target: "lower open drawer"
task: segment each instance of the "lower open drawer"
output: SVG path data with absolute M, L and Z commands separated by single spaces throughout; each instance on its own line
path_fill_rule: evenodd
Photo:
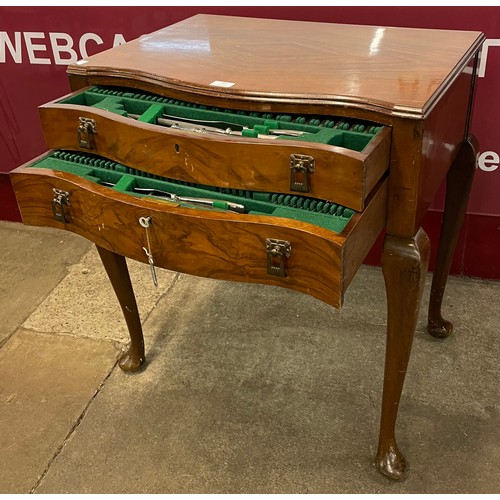
M 306 293 L 336 307 L 341 307 L 345 290 L 385 224 L 387 191 L 387 180 L 382 180 L 367 201 L 366 208 L 360 213 L 325 201 L 267 193 L 213 189 L 209 186 L 189 185 L 145 174 L 91 155 L 74 154 L 57 151 L 40 157 L 10 173 L 24 223 L 29 225 L 48 226 L 72 231 L 109 250 L 146 263 L 150 252 L 156 266 L 203 277 L 278 285 Z M 170 201 L 156 197 L 173 191 L 175 195 Z

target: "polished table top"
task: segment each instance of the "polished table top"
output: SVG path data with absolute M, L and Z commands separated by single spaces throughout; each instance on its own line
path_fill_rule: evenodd
M 95 55 L 68 68 L 69 74 L 106 75 L 146 79 L 150 82 L 186 90 L 195 88 L 209 95 L 229 94 L 251 99 L 259 98 L 324 100 L 349 106 L 360 106 L 387 114 L 419 118 L 425 116 L 463 69 L 484 38 L 480 32 L 363 26 L 208 15 L 200 14 L 132 41 L 125 45 Z

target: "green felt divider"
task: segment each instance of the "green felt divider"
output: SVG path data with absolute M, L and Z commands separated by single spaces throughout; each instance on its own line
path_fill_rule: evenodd
M 154 104 L 149 106 L 147 110 L 139 116 L 138 121 L 149 123 L 156 123 L 156 120 L 161 117 L 164 113 L 164 106 L 160 104 Z
M 48 156 L 32 164 L 31 167 L 44 168 L 65 171 L 98 183 L 114 183 L 113 189 L 138 197 L 143 197 L 147 195 L 134 192 L 133 188 L 145 188 L 158 190 L 182 196 L 200 198 L 207 198 L 215 200 L 214 209 L 226 208 L 225 202 L 231 202 L 243 204 L 248 213 L 258 213 L 264 215 L 272 215 L 310 223 L 330 230 L 339 233 L 343 230 L 355 212 L 348 208 L 321 200 L 300 196 L 254 192 L 246 190 L 238 190 L 218 188 L 182 182 L 156 176 L 150 177 L 144 172 L 140 172 L 122 165 L 90 154 L 55 151 Z M 184 206 L 193 207 L 188 202 Z
M 327 214 L 320 213 L 314 212 L 309 212 L 305 210 L 302 210 L 296 208 L 286 207 L 278 207 L 273 211 L 272 215 L 274 216 L 294 219 L 298 219 L 304 222 L 309 222 L 309 223 L 327 228 L 331 225 L 331 221 L 332 217 L 337 217 Z M 300 210 L 300 219 L 294 215 Z M 349 220 L 349 218 L 345 218 L 345 220 Z M 341 228 L 345 227 L 345 225 Z
M 116 184 L 115 183 L 114 189 L 125 192 L 126 191 L 130 191 L 134 188 L 136 184 L 134 176 L 126 174 L 121 177 Z
M 86 179 L 100 184 L 103 179 L 100 178 L 100 177 L 92 175 L 86 175 L 85 177 Z
M 211 121 L 236 124 L 248 128 L 242 131 L 242 136 L 256 138 L 260 134 L 268 134 L 270 128 L 304 131 L 304 136 L 296 137 L 283 135 L 278 137 L 281 139 L 334 145 L 361 152 L 379 131 L 381 127 L 366 123 L 353 123 L 334 117 L 285 115 L 231 110 L 205 106 L 138 91 L 131 91 L 98 86 L 61 101 L 61 103 L 85 105 L 107 110 L 124 116 L 139 115 L 139 121 L 155 123 L 156 119 L 164 115 L 174 116 L 179 119 Z M 217 128 L 228 128 L 222 125 Z
M 262 201 L 267 202 L 271 201 L 271 193 L 259 192 L 254 192 L 253 194 L 253 198 L 258 201 Z
M 344 146 L 344 133 L 340 131 L 333 129 L 324 129 L 312 134 L 307 133 L 302 136 L 295 137 L 289 136 L 280 136 L 279 139 L 282 140 L 290 140 L 308 142 L 314 142 L 338 146 Z M 365 145 L 370 139 L 366 138 L 364 141 Z M 360 151 L 365 147 L 360 144 Z
M 115 97 L 106 97 L 106 98 L 92 106 L 93 107 L 109 111 L 122 116 L 129 116 L 125 109 L 125 105 L 122 99 Z

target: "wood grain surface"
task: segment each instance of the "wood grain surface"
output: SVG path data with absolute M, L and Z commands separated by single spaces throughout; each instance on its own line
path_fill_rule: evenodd
M 74 150 L 95 153 L 133 168 L 165 177 L 196 183 L 234 189 L 299 194 L 330 200 L 358 211 L 364 209 L 364 201 L 388 167 L 390 147 L 390 129 L 384 128 L 362 152 L 335 146 L 297 141 L 255 139 L 213 134 L 200 134 L 144 123 L 103 110 L 77 105 L 48 103 L 40 108 L 41 121 L 48 148 Z M 315 172 L 308 175 L 311 191 L 304 193 L 290 190 L 290 158 L 292 154 L 312 156 L 315 160 Z M 77 129 L 80 116 L 95 119 L 97 133 L 93 136 L 94 149 L 90 151 L 81 147 L 77 139 Z
M 200 14 L 123 45 L 100 53 L 68 67 L 69 74 L 88 76 L 111 76 L 117 81 L 129 77 L 159 86 L 200 94 L 250 100 L 322 100 L 344 105 L 376 110 L 381 113 L 422 118 L 427 114 L 455 79 L 485 38 L 478 32 L 380 27 L 219 16 Z
M 367 232 L 373 240 L 369 246 L 374 243 L 385 222 L 385 189 L 379 189 L 374 198 L 383 201 L 369 204 L 374 207 L 356 215 L 344 233 L 338 234 L 310 224 L 272 216 L 238 215 L 221 212 L 185 208 L 151 199 L 140 199 L 96 184 L 68 173 L 36 168 L 22 168 L 10 173 L 24 222 L 29 225 L 48 226 L 68 230 L 80 235 L 108 250 L 144 262 L 148 262 L 143 247 L 147 247 L 146 231 L 139 223 L 139 217 L 151 217 L 152 223 L 149 232 L 152 253 L 157 266 L 185 273 L 219 279 L 254 282 L 282 286 L 304 292 L 336 307 L 341 307 L 345 269 L 342 260 L 342 248 L 349 235 L 363 218 L 368 217 L 379 229 L 375 236 L 372 231 Z M 291 256 L 286 261 L 286 277 L 276 277 L 267 273 L 267 256 L 265 242 L 267 238 L 286 240 L 292 244 Z M 54 219 L 52 211 L 53 188 L 69 191 L 71 200 L 70 221 L 65 224 Z M 364 256 L 349 260 L 348 275 L 353 274 L 353 267 L 359 267 Z

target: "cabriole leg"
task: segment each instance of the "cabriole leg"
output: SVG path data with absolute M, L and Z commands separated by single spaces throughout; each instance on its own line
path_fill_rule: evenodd
M 421 228 L 413 239 L 401 238 L 386 235 L 382 263 L 387 295 L 388 313 L 387 341 L 379 445 L 376 457 L 376 467 L 384 475 L 392 479 L 401 479 L 406 469 L 406 462 L 396 443 L 395 428 L 399 404 L 409 359 L 428 265 L 430 246 L 427 234 Z
M 441 312 L 442 301 L 447 280 L 456 246 L 465 215 L 475 169 L 476 157 L 476 144 L 466 140 L 462 145 L 458 154 L 447 175 L 446 184 L 446 199 L 441 232 L 430 296 L 428 320 L 428 331 L 433 337 L 443 338 L 448 336 L 452 333 L 453 325 L 442 317 Z M 475 138 L 470 140 L 476 143 Z
M 145 360 L 143 333 L 136 301 L 127 266 L 126 259 L 122 256 L 96 245 L 100 257 L 122 309 L 129 332 L 131 343 L 127 352 L 120 358 L 119 363 L 120 368 L 125 371 L 135 371 L 139 369 Z

